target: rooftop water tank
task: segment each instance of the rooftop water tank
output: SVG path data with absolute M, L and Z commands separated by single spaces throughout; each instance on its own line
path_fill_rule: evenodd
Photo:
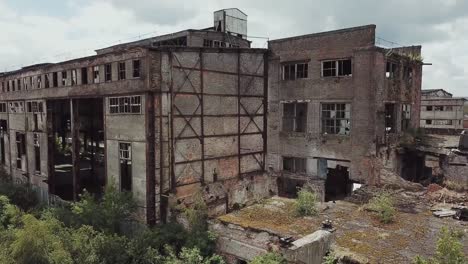
M 237 8 L 231 8 L 219 10 L 214 12 L 214 27 L 216 31 L 224 32 L 239 36 L 243 38 L 247 38 L 247 15 Z

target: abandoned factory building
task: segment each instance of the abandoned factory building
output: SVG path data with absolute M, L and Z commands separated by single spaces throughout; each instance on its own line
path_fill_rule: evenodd
M 421 103 L 421 120 L 420 126 L 426 130 L 433 133 L 460 134 L 464 127 L 464 106 L 468 99 L 461 97 L 454 97 L 449 93 L 442 89 L 430 89 L 428 90 L 422 90 Z
M 168 219 L 171 205 L 190 201 L 200 190 L 213 215 L 223 214 L 234 208 L 273 194 L 294 195 L 297 187 L 310 183 L 321 191 L 323 200 L 335 199 L 348 193 L 353 183 L 372 183 L 379 164 L 399 174 L 411 169 L 403 154 L 392 149 L 402 132 L 419 126 L 422 65 L 419 46 L 388 49 L 376 46 L 374 25 L 346 29 L 270 41 L 268 50 L 251 48 L 247 36 L 247 16 L 238 9 L 226 9 L 215 12 L 213 27 L 200 30 L 189 30 L 99 49 L 96 55 L 58 63 L 43 63 L 0 74 L 0 162 L 16 181 L 32 183 L 45 198 L 58 197 L 65 200 L 74 200 L 84 190 L 100 195 L 103 185 L 112 182 L 121 190 L 131 191 L 141 207 L 141 214 L 151 224 Z

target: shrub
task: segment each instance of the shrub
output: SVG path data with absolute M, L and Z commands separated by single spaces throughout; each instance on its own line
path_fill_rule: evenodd
M 322 264 L 337 264 L 338 262 L 338 260 L 335 254 L 333 253 L 335 252 L 329 252 L 324 258 Z
M 440 232 L 436 247 L 436 252 L 435 257 L 428 260 L 423 259 L 422 257 L 418 256 L 414 259 L 413 263 L 418 264 L 464 264 L 468 262 L 468 258 L 465 257 L 463 251 L 463 245 L 461 239 L 464 233 L 443 227 Z
M 279 253 L 273 252 L 269 252 L 271 253 L 266 253 L 266 254 L 255 257 L 250 263 L 251 264 L 286 264 L 287 262 L 285 258 L 281 255 Z
M 295 204 L 295 209 L 297 214 L 301 216 L 312 216 L 317 215 L 318 211 L 316 207 L 317 200 L 318 200 L 317 196 L 313 191 L 307 190 L 303 188 L 304 189 L 300 189 L 298 193 L 298 197 Z
M 200 250 L 197 248 L 183 248 L 178 256 L 172 252 L 168 248 L 169 254 L 165 259 L 163 263 L 168 264 L 221 264 L 225 263 L 223 259 L 218 255 L 214 255 L 206 257 L 202 256 Z
M 3 228 L 8 228 L 12 226 L 18 226 L 20 222 L 21 218 L 21 211 L 15 206 L 10 203 L 8 198 L 5 196 L 1 196 L 0 194 L 0 231 L 2 227 Z
M 368 209 L 373 211 L 376 212 L 381 222 L 386 224 L 392 222 L 394 218 L 396 211 L 394 207 L 394 203 L 390 193 L 386 192 L 381 192 L 381 193 L 374 197 L 370 200 L 367 206 Z
M 25 184 L 15 184 L 11 182 L 4 182 L 0 181 L 0 194 L 8 197 L 11 202 L 20 208 L 25 211 L 29 211 L 33 209 L 39 205 L 38 197 L 35 191 Z

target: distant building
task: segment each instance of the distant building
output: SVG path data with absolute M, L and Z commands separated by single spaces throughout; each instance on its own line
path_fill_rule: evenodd
M 429 90 L 422 90 L 421 97 L 421 115 L 420 126 L 426 129 L 432 133 L 455 134 L 460 132 L 464 126 L 464 106 L 467 101 L 466 98 L 457 97 L 453 97 L 453 95 L 442 89 L 431 89 Z

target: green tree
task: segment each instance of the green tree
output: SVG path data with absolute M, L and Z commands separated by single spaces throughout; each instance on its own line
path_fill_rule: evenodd
M 280 254 L 275 252 L 269 252 L 271 253 L 266 253 L 266 254 L 255 257 L 250 263 L 251 264 L 286 264 L 287 262 L 285 258 Z

